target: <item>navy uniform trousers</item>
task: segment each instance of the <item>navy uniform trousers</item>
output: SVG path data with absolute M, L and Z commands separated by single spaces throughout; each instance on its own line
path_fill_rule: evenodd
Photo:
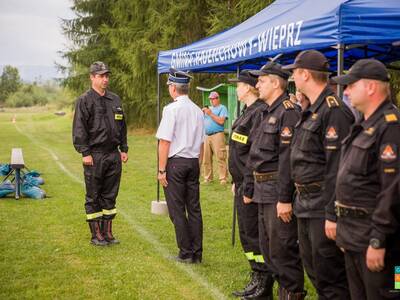
M 182 158 L 169 158 L 166 167 L 166 174 L 168 186 L 164 187 L 164 191 L 167 203 L 170 219 L 174 225 L 177 243 L 179 250 L 179 257 L 184 259 L 192 257 L 194 259 L 202 259 L 202 249 L 203 229 L 202 216 L 199 198 L 199 177 L 200 173 L 199 160 L 196 158 Z

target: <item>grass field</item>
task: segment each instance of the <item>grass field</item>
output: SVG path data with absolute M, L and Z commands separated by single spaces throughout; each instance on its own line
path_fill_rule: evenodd
M 237 237 L 235 247 L 231 247 L 232 197 L 229 187 L 215 183 L 201 187 L 201 201 L 204 224 L 204 262 L 200 265 L 181 265 L 170 259 L 177 251 L 172 224 L 167 217 L 158 216 L 150 214 L 150 204 L 156 197 L 156 141 L 153 135 L 136 132 L 129 135 L 130 153 L 129 162 L 124 166 L 120 191 L 117 202 L 118 215 L 115 221 L 114 232 L 122 244 L 99 249 L 89 244 L 89 231 L 85 221 L 83 177 L 81 158 L 74 150 L 71 141 L 71 115 L 60 117 L 49 111 L 18 110 L 16 114 L 16 124 L 10 122 L 15 112 L 0 112 L 0 162 L 9 162 L 12 147 L 23 147 L 25 163 L 29 168 L 40 171 L 46 182 L 43 187 L 49 197 L 44 200 L 21 199 L 17 201 L 12 198 L 0 199 L 0 299 L 230 299 L 233 290 L 242 288 L 248 278 L 249 269 Z M 308 299 L 316 298 L 313 290 L 307 281 Z

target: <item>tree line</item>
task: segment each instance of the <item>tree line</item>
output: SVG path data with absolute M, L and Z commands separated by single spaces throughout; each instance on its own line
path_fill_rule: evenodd
M 134 1 L 130 0 L 74 0 L 72 9 L 76 15 L 74 19 L 62 20 L 62 30 L 74 46 L 63 53 L 63 57 L 69 62 L 69 67 L 59 66 L 64 71 L 69 75 L 63 83 L 78 95 L 88 88 L 89 84 L 88 75 L 88 68 L 93 61 L 101 60 L 108 64 L 112 72 L 109 88 L 121 96 L 129 123 L 134 126 L 155 126 L 156 121 L 157 73 L 157 55 L 159 51 L 177 48 L 218 32 L 240 23 L 260 11 L 273 1 L 267 0 L 225 0 L 221 1 L 207 0 L 166 1 L 152 0 Z M 222 81 L 219 75 L 202 74 L 196 76 L 196 85 L 205 86 L 212 86 Z M 169 102 L 166 89 L 162 89 L 162 104 Z M 195 101 L 200 102 L 200 93 L 192 92 Z M 165 77 L 161 83 L 165 84 Z

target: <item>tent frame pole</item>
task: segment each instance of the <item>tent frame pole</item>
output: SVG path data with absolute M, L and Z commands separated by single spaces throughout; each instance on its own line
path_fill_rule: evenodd
M 339 76 L 343 74 L 344 68 L 344 56 L 345 46 L 343 43 L 339 43 L 337 46 L 337 52 L 338 50 L 337 59 L 337 76 Z M 343 96 L 343 85 L 339 85 L 338 83 L 337 88 L 337 94 L 342 100 Z
M 160 87 L 160 80 L 161 74 L 158 74 L 157 72 L 157 127 L 159 126 L 160 122 L 160 96 L 161 92 Z M 157 187 L 157 202 L 161 201 L 160 200 L 160 184 L 158 179 L 156 175 Z M 158 139 L 157 146 L 157 164 L 156 169 L 157 167 L 157 173 L 156 173 L 158 176 L 159 158 L 159 141 Z

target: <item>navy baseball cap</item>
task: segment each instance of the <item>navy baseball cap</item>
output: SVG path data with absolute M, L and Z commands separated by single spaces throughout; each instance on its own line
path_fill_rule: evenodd
M 250 74 L 250 70 L 242 70 L 239 74 L 237 78 L 232 79 L 228 79 L 228 81 L 233 82 L 242 82 L 250 85 L 254 87 L 256 86 L 257 82 L 257 77 Z
M 375 59 L 360 59 L 351 67 L 348 73 L 344 75 L 338 76 L 332 78 L 335 82 L 341 85 L 348 85 L 353 83 L 361 79 L 371 79 L 386 82 L 390 81 L 390 77 L 386 67 L 383 63 Z
M 283 70 L 282 66 L 280 64 L 273 62 L 269 62 L 266 64 L 259 70 L 250 71 L 250 74 L 254 76 L 272 75 L 276 75 L 286 80 L 291 76 L 290 72 Z

